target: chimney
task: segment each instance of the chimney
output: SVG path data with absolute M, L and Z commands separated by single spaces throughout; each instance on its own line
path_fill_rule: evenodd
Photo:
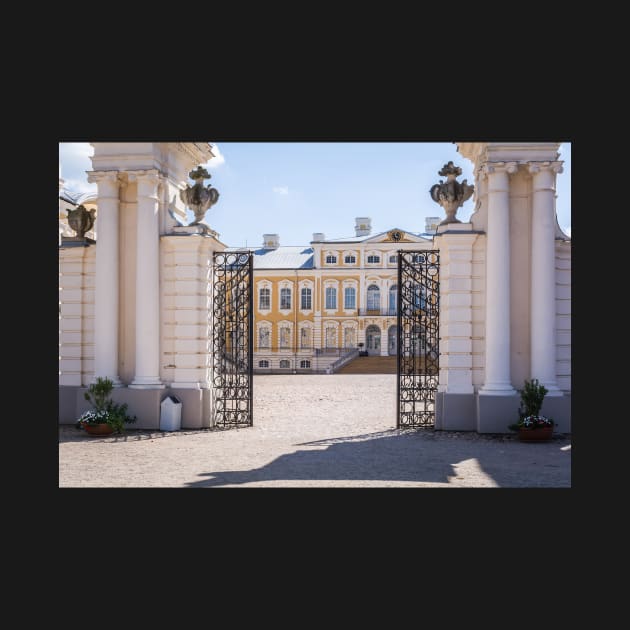
M 436 234 L 437 228 L 441 221 L 440 217 L 425 217 L 425 234 Z
M 325 240 L 325 234 L 323 233 L 313 233 L 312 243 L 313 242 L 320 242 Z
M 369 236 L 371 233 L 371 218 L 367 217 L 355 217 L 355 230 L 356 236 Z
M 263 234 L 263 248 L 268 249 L 275 249 L 280 246 L 279 241 L 279 234 Z

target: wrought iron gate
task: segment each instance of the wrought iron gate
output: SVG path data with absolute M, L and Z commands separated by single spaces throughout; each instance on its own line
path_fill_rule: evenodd
M 213 303 L 213 414 L 215 427 L 247 427 L 253 424 L 253 408 L 252 404 L 253 382 L 253 254 L 248 251 L 214 253 Z
M 398 280 L 399 292 L 397 320 L 398 340 L 397 363 L 398 384 L 397 389 L 397 424 L 398 428 L 425 426 L 435 426 L 435 403 L 439 374 L 439 252 L 435 250 L 423 251 L 398 251 Z

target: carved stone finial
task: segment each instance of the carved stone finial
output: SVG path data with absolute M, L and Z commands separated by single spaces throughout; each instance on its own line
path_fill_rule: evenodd
M 212 178 L 208 171 L 204 167 L 200 165 L 196 169 L 192 171 L 188 174 L 190 178 L 194 181 L 201 180 L 201 183 L 203 183 L 203 180 Z
M 443 176 L 453 175 L 457 177 L 462 175 L 462 171 L 461 167 L 454 166 L 454 162 L 450 161 L 444 165 L 442 169 L 438 173 L 438 175 Z
M 448 177 L 446 182 L 440 180 L 439 184 L 435 184 L 430 190 L 430 197 L 443 208 L 446 214 L 446 218 L 439 225 L 462 222 L 456 218 L 457 209 L 462 206 L 464 202 L 471 197 L 474 191 L 474 186 L 468 184 L 465 178 L 462 183 L 456 182 L 456 177 L 462 175 L 462 169 L 454 165 L 450 160 L 437 174 Z
M 217 202 L 219 197 L 219 192 L 210 185 L 204 187 L 203 183 L 205 179 L 209 179 L 212 177 L 204 167 L 200 166 L 189 173 L 189 177 L 196 183 L 191 187 L 187 185 L 186 189 L 180 191 L 180 198 L 193 212 L 196 220 L 189 225 L 198 225 L 203 221 L 205 214 L 209 208 Z
M 95 220 L 95 209 L 87 210 L 83 205 L 79 205 L 78 207 L 72 210 L 67 210 L 68 223 L 71 229 L 74 230 L 78 239 L 85 239 L 85 234 L 93 228 Z

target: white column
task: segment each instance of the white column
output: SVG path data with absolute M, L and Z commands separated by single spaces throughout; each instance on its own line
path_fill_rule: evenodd
M 530 378 L 536 379 L 549 390 L 547 396 L 562 395 L 556 383 L 556 340 L 555 329 L 556 307 L 555 240 L 555 173 L 562 172 L 562 165 L 558 162 L 530 163 L 529 169 L 533 176 L 532 244 L 531 277 L 531 373 Z
M 488 179 L 488 205 L 486 271 L 486 344 L 485 383 L 480 393 L 496 395 L 513 395 L 515 391 L 511 384 L 510 365 L 510 271 L 509 174 L 517 171 L 516 163 L 488 163 L 485 167 Z
M 95 348 L 94 377 L 106 377 L 112 380 L 115 386 L 122 386 L 118 374 L 119 295 L 119 180 L 117 171 L 88 172 L 88 181 L 98 183 L 98 201 L 96 258 L 95 303 Z
M 164 387 L 159 377 L 160 339 L 160 319 L 159 268 L 160 260 L 159 247 L 158 204 L 158 170 L 140 171 L 129 175 L 130 181 L 137 180 L 137 230 L 136 293 L 136 337 L 135 378 L 129 387 L 137 389 L 152 389 Z

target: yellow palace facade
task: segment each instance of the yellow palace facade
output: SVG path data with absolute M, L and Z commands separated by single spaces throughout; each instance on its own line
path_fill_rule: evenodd
M 370 217 L 357 217 L 355 225 L 355 236 L 328 240 L 323 233 L 315 233 L 309 246 L 280 246 L 278 234 L 264 234 L 262 249 L 249 248 L 254 255 L 254 371 L 258 373 L 331 373 L 346 360 L 361 352 L 381 356 L 395 355 L 397 351 L 397 250 L 433 249 L 432 237 L 439 218 L 428 218 L 425 233 L 419 234 L 395 228 L 372 236 Z

